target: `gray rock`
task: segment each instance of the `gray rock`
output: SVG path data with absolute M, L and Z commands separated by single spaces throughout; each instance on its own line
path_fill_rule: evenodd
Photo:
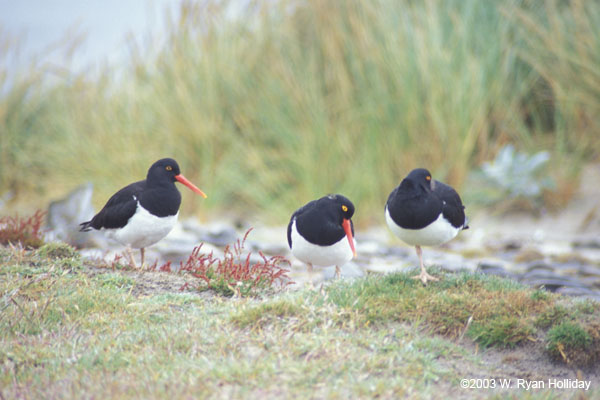
M 513 279 L 517 280 L 517 275 L 509 271 L 508 271 L 499 264 L 494 264 L 483 262 L 478 264 L 476 271 L 484 274 L 491 275 L 495 275 L 500 276 L 506 278 Z
M 551 265 L 542 261 L 532 261 L 534 262 L 525 263 L 526 269 L 525 267 L 526 273 L 536 273 L 551 272 L 555 270 L 555 268 Z
M 577 238 L 577 239 L 573 241 L 573 247 L 576 248 L 585 248 L 600 249 L 600 238 L 596 237 L 589 237 L 585 238 Z
M 581 275 L 586 276 L 591 276 L 600 277 L 600 267 L 598 266 L 588 265 L 584 265 L 580 267 L 579 272 Z
M 209 225 L 202 225 L 195 219 L 191 218 L 184 221 L 182 224 L 184 230 L 189 231 L 195 235 L 198 241 L 212 244 L 214 245 L 223 247 L 229 244 L 233 244 L 240 237 L 232 226 L 227 224 L 217 223 Z
M 572 296 L 588 296 L 600 298 L 600 293 L 591 289 L 584 287 L 561 287 L 556 290 L 556 293 Z
M 93 185 L 89 182 L 78 187 L 62 199 L 51 202 L 49 206 L 47 219 L 51 238 L 63 241 L 77 247 L 94 246 L 105 247 L 106 243 L 104 236 L 95 231 L 85 232 L 79 232 L 79 224 L 85 221 L 89 221 L 95 214 L 91 201 L 93 192 Z

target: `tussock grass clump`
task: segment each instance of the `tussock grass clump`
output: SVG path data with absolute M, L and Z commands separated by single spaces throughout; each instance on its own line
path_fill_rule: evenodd
M 527 316 L 531 313 L 547 308 L 547 300 L 534 300 L 527 289 L 511 281 L 466 274 L 450 275 L 441 281 L 426 287 L 414 280 L 407 274 L 393 274 L 380 279 L 368 279 L 361 283 L 355 283 L 348 287 L 332 288 L 331 291 L 345 290 L 347 298 L 355 298 L 352 304 L 340 304 L 356 311 L 367 321 L 373 324 L 380 324 L 395 321 L 423 324 L 429 331 L 456 339 L 466 332 L 477 341 L 486 346 L 496 345 L 513 346 L 529 337 L 532 332 Z M 330 295 L 330 301 L 336 301 L 337 295 Z
M 38 248 L 44 244 L 42 236 L 42 228 L 44 221 L 45 211 L 37 210 L 34 214 L 28 217 L 10 216 L 0 217 L 0 245 L 14 244 L 18 244 L 25 248 Z
M 417 324 L 431 332 L 455 339 L 461 337 L 466 333 L 476 341 L 485 346 L 513 347 L 526 340 L 534 340 L 535 327 L 531 316 L 547 309 L 551 303 L 550 298 L 536 299 L 531 295 L 531 290 L 515 282 L 495 277 L 468 274 L 448 275 L 439 282 L 424 286 L 406 273 L 395 273 L 383 277 L 377 276 L 346 283 L 334 284 L 324 289 L 324 294 L 314 292 L 309 298 L 312 307 L 335 307 L 328 311 L 328 317 L 322 318 L 315 325 L 332 323 L 341 327 L 378 327 L 394 322 Z M 255 324 L 262 325 L 284 317 L 297 317 L 301 309 L 286 301 L 274 307 L 264 305 L 243 311 L 232 319 L 245 326 Z
M 564 322 L 551 328 L 547 334 L 547 351 L 553 359 L 561 360 L 569 364 L 573 363 L 577 365 L 592 365 L 600 359 L 600 341 L 597 339 L 594 347 L 594 341 L 590 335 L 579 323 L 569 322 Z
M 60 259 L 79 258 L 80 256 L 78 252 L 71 246 L 65 243 L 57 242 L 53 242 L 44 245 L 37 249 L 36 254 L 41 258 Z
M 528 322 L 522 320 L 516 316 L 508 316 L 504 315 L 487 321 L 474 323 L 469 331 L 469 335 L 476 341 L 486 347 L 492 346 L 509 347 L 514 347 L 518 344 L 528 340 L 535 341 L 533 327 Z
M 424 287 L 419 281 L 412 279 L 410 273 L 395 273 L 384 276 L 372 276 L 350 282 L 336 282 L 319 292 L 310 292 L 306 298 L 283 299 L 239 310 L 229 318 L 237 326 L 253 329 L 266 329 L 269 325 L 299 332 L 327 329 L 333 326 L 351 332 L 366 329 L 383 329 L 393 323 L 404 323 L 454 340 L 468 337 L 484 347 L 514 348 L 525 343 L 547 342 L 546 350 L 551 357 L 577 366 L 587 366 L 599 358 L 600 350 L 600 322 L 597 318 L 598 303 L 591 301 L 567 302 L 559 296 L 546 292 L 529 288 L 513 281 L 494 276 L 464 273 L 447 275 L 441 280 Z

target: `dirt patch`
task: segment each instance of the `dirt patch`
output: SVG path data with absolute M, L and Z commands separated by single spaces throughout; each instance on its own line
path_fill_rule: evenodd
M 551 389 L 547 386 L 550 379 L 565 380 L 576 380 L 591 381 L 590 390 L 598 390 L 596 382 L 600 382 L 600 366 L 596 366 L 586 369 L 579 369 L 551 360 L 544 350 L 544 344 L 539 338 L 538 341 L 525 344 L 512 349 L 504 349 L 494 348 L 482 349 L 475 343 L 469 340 L 463 340 L 461 346 L 480 358 L 481 363 L 475 363 L 469 360 L 458 357 L 440 360 L 441 364 L 453 370 L 463 379 L 494 380 L 496 388 L 492 389 L 462 389 L 460 383 L 448 388 L 453 398 L 467 398 L 480 397 L 484 392 L 488 396 L 495 392 L 503 391 L 509 393 L 518 390 L 526 390 L 522 387 L 518 387 L 518 380 L 522 379 L 528 382 L 541 381 L 546 384 L 545 389 Z M 510 380 L 510 388 L 499 387 L 502 380 Z M 575 389 L 570 389 L 564 393 L 570 396 L 575 394 Z
M 480 375 L 484 373 L 489 377 L 499 378 L 537 380 L 546 380 L 550 378 L 565 379 L 584 379 L 598 382 L 600 378 L 600 370 L 598 366 L 583 370 L 571 367 L 565 364 L 553 361 L 544 351 L 545 344 L 540 340 L 536 342 L 531 342 L 517 347 L 513 349 L 503 349 L 493 348 L 481 350 L 474 343 L 464 344 L 463 346 L 474 352 L 478 352 L 479 357 L 483 360 L 484 366 L 488 366 L 487 371 L 473 371 L 473 373 Z
M 117 273 L 135 280 L 135 285 L 130 293 L 136 297 L 140 297 L 170 293 L 181 293 L 183 292 L 197 295 L 203 298 L 213 298 L 216 294 L 211 290 L 200 291 L 195 288 L 198 286 L 198 279 L 189 275 L 183 274 L 155 271 L 148 271 L 114 270 L 106 268 L 89 267 L 89 275 L 94 276 L 107 273 Z

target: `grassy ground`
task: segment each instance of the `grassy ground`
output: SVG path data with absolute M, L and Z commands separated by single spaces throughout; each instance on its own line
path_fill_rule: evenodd
M 171 155 L 181 162 L 183 172 L 209 194 L 208 201 L 184 201 L 185 212 L 210 213 L 220 210 L 257 213 L 280 224 L 301 204 L 330 192 L 343 192 L 358 205 L 357 222 L 379 215 L 387 196 L 412 167 L 428 166 L 437 178 L 461 187 L 471 171 L 509 142 L 528 153 L 546 149 L 553 155 L 545 174 L 554 177 L 558 193 L 550 197 L 554 202 L 569 196 L 575 186 L 579 164 L 600 154 L 599 45 L 600 5 L 593 1 L 489 1 L 467 0 L 445 1 L 271 1 L 231 12 L 228 1 L 183 2 L 181 16 L 171 22 L 168 36 L 146 45 L 132 44 L 131 58 L 120 65 L 119 73 L 107 68 L 99 77 L 53 69 L 42 63 L 18 67 L 18 75 L 0 65 L 0 144 L 0 196 L 10 190 L 21 209 L 28 201 L 39 208 L 86 180 L 94 183 L 97 190 L 93 201 L 99 208 L 117 188 L 143 177 L 149 165 L 158 158 Z M 19 51 L 3 41 L 3 52 Z
M 351 398 L 436 398 L 442 392 L 458 398 L 521 397 L 536 399 L 591 398 L 600 395 L 599 378 L 600 339 L 597 335 L 599 322 L 598 303 L 578 301 L 528 289 L 510 281 L 479 275 L 446 275 L 442 281 L 426 287 L 404 274 L 370 277 L 354 281 L 336 282 L 317 291 L 267 292 L 253 298 L 223 297 L 207 291 L 179 291 L 181 287 L 195 279 L 188 275 L 103 269 L 82 262 L 77 253 L 67 247 L 45 246 L 34 252 L 0 247 L 0 398 Z M 576 379 L 593 380 L 591 391 L 517 389 L 517 380 Z M 511 379 L 511 389 L 462 389 L 459 382 L 463 379 Z

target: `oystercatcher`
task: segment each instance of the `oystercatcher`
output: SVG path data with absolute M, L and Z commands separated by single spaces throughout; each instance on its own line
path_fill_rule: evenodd
M 287 232 L 288 243 L 294 256 L 308 265 L 309 276 L 312 272 L 313 266 L 326 266 L 335 265 L 337 279 L 340 275 L 340 266 L 356 256 L 353 224 L 351 219 L 356 209 L 349 199 L 339 194 L 332 194 L 310 202 L 294 212 L 288 225 Z
M 433 281 L 438 279 L 428 274 L 423 263 L 421 246 L 440 245 L 452 239 L 462 230 L 468 228 L 463 205 L 459 195 L 452 187 L 433 179 L 429 171 L 423 168 L 412 170 L 404 180 L 390 194 L 386 204 L 385 211 L 386 221 L 392 232 L 407 244 L 414 245 L 419 258 L 421 273 L 413 278 L 419 278 L 425 285 L 429 279 Z
M 169 233 L 176 223 L 182 196 L 174 184 L 177 180 L 205 198 L 204 193 L 181 174 L 179 166 L 176 161 L 170 158 L 165 158 L 157 161 L 149 168 L 146 179 L 131 184 L 116 192 L 108 201 L 101 211 L 89 221 L 81 223 L 80 231 L 84 232 L 93 229 L 105 231 L 107 236 L 127 246 L 132 264 L 135 268 L 135 261 L 129 247 L 140 248 L 141 252 L 141 264 L 144 265 L 144 248 L 159 241 Z

